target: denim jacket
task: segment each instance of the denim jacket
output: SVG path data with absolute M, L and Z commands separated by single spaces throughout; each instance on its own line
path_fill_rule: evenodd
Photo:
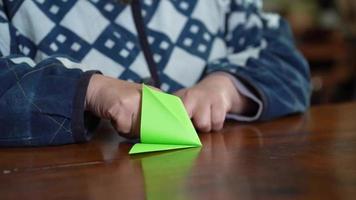
M 253 100 L 261 102 L 260 108 L 253 120 L 268 120 L 286 115 L 305 111 L 309 105 L 310 89 L 308 64 L 295 47 L 290 29 L 285 20 L 275 14 L 262 12 L 262 0 L 133 0 L 137 7 L 112 0 L 74 0 L 60 1 L 38 0 L 0 0 L 0 146 L 28 146 L 55 145 L 89 141 L 99 119 L 84 110 L 85 95 L 90 78 L 95 72 L 129 81 L 141 82 L 146 78 L 155 75 L 161 89 L 170 93 L 182 88 L 191 86 L 210 73 L 224 72 L 235 78 L 240 91 Z

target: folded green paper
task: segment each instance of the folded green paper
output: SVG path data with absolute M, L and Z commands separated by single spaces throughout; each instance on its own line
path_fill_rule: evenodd
M 178 149 L 203 146 L 202 145 L 196 132 L 180 98 L 176 97 L 176 96 L 160 92 L 143 85 L 142 92 L 141 119 L 140 136 L 141 142 L 134 145 L 128 154 L 144 153 L 149 152 Z

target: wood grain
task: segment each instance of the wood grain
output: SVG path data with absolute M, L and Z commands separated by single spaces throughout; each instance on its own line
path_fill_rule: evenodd
M 119 137 L 106 123 L 99 128 L 94 139 L 90 143 L 40 148 L 4 148 L 0 150 L 0 199 L 245 199 L 355 199 L 356 193 L 356 102 L 346 104 L 313 107 L 307 114 L 287 117 L 270 122 L 245 124 L 227 122 L 223 130 L 215 133 L 203 133 L 199 135 L 204 146 L 200 149 L 192 149 L 128 156 L 131 143 Z

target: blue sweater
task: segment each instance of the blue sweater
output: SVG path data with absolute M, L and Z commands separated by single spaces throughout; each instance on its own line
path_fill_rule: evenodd
M 262 12 L 262 1 L 258 0 L 140 0 L 137 8 L 142 12 L 133 12 L 133 6 L 110 0 L 74 0 L 60 1 L 38 0 L 0 0 L 0 146 L 27 146 L 54 145 L 87 141 L 91 138 L 93 129 L 98 122 L 97 118 L 84 111 L 84 102 L 87 86 L 92 74 L 100 72 L 108 76 L 136 82 L 141 82 L 147 78 L 155 75 L 161 89 L 168 92 L 173 92 L 181 88 L 192 86 L 209 73 L 222 72 L 231 74 L 262 102 L 262 109 L 255 120 L 267 120 L 293 113 L 305 111 L 309 104 L 310 93 L 309 70 L 307 63 L 294 46 L 291 32 L 287 23 L 276 14 Z

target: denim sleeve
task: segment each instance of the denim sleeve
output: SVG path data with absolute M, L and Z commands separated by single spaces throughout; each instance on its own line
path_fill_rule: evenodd
M 92 131 L 89 126 L 85 126 L 85 121 L 96 119 L 89 114 L 84 115 L 84 99 L 87 85 L 91 75 L 93 72 L 85 72 L 75 69 L 66 69 L 60 62 L 55 59 L 47 59 L 32 67 L 25 63 L 16 64 L 9 58 L 0 58 L 0 125 L 1 129 L 0 140 L 0 146 L 32 146 L 55 145 L 79 142 L 83 142 L 90 139 Z M 95 124 L 98 120 L 94 120 L 91 125 Z
M 0 146 L 31 146 L 54 145 L 64 144 L 87 141 L 91 138 L 92 132 L 99 119 L 84 111 L 84 102 L 86 91 L 91 75 L 98 72 L 92 71 L 84 72 L 78 69 L 68 69 L 60 59 L 54 57 L 50 57 L 39 62 L 35 62 L 32 55 L 25 55 L 24 50 L 17 45 L 17 39 L 22 38 L 13 26 L 8 22 L 5 14 L 2 10 L 0 4 L 0 129 Z
M 262 11 L 262 1 L 258 0 L 251 1 L 239 0 L 233 0 L 230 9 L 226 18 L 226 33 L 225 42 L 228 48 L 228 52 L 226 56 L 210 61 L 207 66 L 207 74 L 222 71 L 229 73 L 234 76 L 240 81 L 262 101 L 263 107 L 261 114 L 257 120 L 267 120 L 294 113 L 303 112 L 308 108 L 310 100 L 310 75 L 308 63 L 298 51 L 295 46 L 290 28 L 286 21 L 276 14 L 266 13 Z

